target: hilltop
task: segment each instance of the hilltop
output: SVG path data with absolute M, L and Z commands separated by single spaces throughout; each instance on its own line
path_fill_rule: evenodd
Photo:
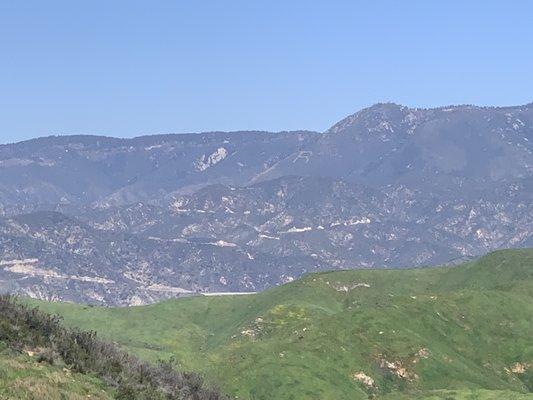
M 168 301 L 148 306 L 125 308 L 103 308 L 61 303 L 38 303 L 41 309 L 61 315 L 67 325 L 96 330 L 129 351 L 149 360 L 174 357 L 182 367 L 200 372 L 238 399 L 408 399 L 531 399 L 533 389 L 533 249 L 499 251 L 462 265 L 423 269 L 338 271 L 309 274 L 299 280 L 255 295 L 227 297 L 197 297 Z

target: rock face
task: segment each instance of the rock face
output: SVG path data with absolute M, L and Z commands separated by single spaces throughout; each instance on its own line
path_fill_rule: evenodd
M 0 290 L 18 291 L 38 297 L 110 304 L 135 304 L 206 291 L 255 291 L 293 280 L 305 272 L 327 269 L 438 264 L 471 257 L 502 247 L 533 246 L 533 104 L 519 107 L 487 108 L 464 106 L 434 109 L 412 109 L 392 104 L 378 104 L 344 119 L 325 132 L 244 132 L 151 136 L 129 139 L 81 136 L 43 138 L 0 147 Z

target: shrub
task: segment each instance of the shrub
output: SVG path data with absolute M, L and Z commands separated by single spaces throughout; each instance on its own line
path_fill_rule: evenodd
M 68 367 L 77 372 L 94 374 L 116 389 L 116 398 L 127 400 L 219 400 L 227 398 L 213 389 L 207 388 L 199 375 L 192 373 L 183 373 L 175 370 L 172 362 L 163 362 L 157 365 L 152 365 L 126 353 L 113 344 L 98 339 L 96 332 L 65 328 L 58 316 L 50 315 L 22 303 L 12 296 L 2 295 L 0 299 L 0 341 L 12 348 L 21 351 L 24 347 L 42 348 L 38 358 L 40 362 L 54 363 L 57 359 L 63 361 Z

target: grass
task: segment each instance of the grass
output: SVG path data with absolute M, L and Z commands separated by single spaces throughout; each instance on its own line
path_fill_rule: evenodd
M 421 393 L 412 392 L 407 394 L 401 394 L 395 393 L 384 398 L 386 400 L 531 400 L 533 396 L 532 394 L 524 394 L 506 390 L 494 390 L 473 389 L 469 390 L 444 390 L 432 391 Z
M 253 296 L 196 297 L 131 308 L 101 308 L 62 303 L 36 303 L 45 311 L 60 314 L 67 325 L 96 330 L 102 337 L 116 342 L 128 351 L 148 360 L 176 358 L 184 369 L 200 372 L 228 393 L 240 399 L 313 399 L 327 400 L 380 398 L 385 399 L 533 399 L 533 267 L 533 250 L 506 250 L 493 253 L 476 261 L 453 267 L 399 270 L 359 270 L 311 274 L 295 282 Z M 362 383 L 361 373 L 373 380 L 373 385 Z
M 114 398 L 112 393 L 96 378 L 86 375 L 74 373 L 61 367 L 37 362 L 35 358 L 27 355 L 18 354 L 3 349 L 0 353 L 0 400 L 84 400 L 88 399 L 97 400 L 106 400 Z

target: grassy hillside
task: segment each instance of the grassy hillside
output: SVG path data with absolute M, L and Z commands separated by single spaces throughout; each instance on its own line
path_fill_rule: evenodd
M 59 399 L 70 400 L 80 400 L 84 399 L 105 400 L 114 398 L 110 389 L 105 387 L 101 381 L 91 376 L 72 372 L 57 366 L 37 362 L 36 357 L 14 353 L 5 349 L 0 351 L 0 399 L 5 400 L 55 400 Z
M 533 250 L 507 250 L 493 253 L 477 261 L 454 267 L 401 270 L 362 270 L 311 274 L 296 282 L 252 296 L 189 298 L 142 307 L 110 309 L 55 303 L 40 304 L 42 309 L 62 315 L 68 325 L 95 330 L 132 352 L 148 360 L 175 357 L 183 367 L 201 372 L 228 392 L 240 399 L 366 399 L 370 397 L 389 399 L 533 399 L 533 330 Z
M 57 400 L 89 398 L 101 399 L 112 398 L 119 400 L 223 400 L 228 398 L 205 386 L 203 381 L 199 375 L 175 370 L 172 363 L 162 362 L 152 365 L 126 353 L 114 344 L 100 340 L 94 332 L 64 327 L 56 316 L 45 313 L 19 301 L 10 296 L 2 295 L 0 299 L 0 399 Z

